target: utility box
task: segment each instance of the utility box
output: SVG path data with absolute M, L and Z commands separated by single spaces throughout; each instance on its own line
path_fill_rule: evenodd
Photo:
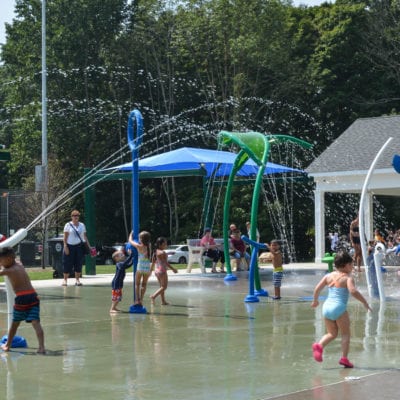
M 19 250 L 21 263 L 26 267 L 30 267 L 35 265 L 35 242 L 31 241 L 21 241 L 19 245 Z
M 49 250 L 49 262 L 51 266 L 52 266 L 54 270 L 53 275 L 54 278 L 63 278 L 63 267 L 62 263 L 63 247 L 63 237 L 56 237 L 48 240 Z

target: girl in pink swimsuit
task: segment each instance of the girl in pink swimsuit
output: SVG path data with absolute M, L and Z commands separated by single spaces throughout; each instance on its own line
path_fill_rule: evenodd
M 161 297 L 162 305 L 168 305 L 165 299 L 165 292 L 167 288 L 168 284 L 168 276 L 167 272 L 168 268 L 172 270 L 176 273 L 179 271 L 168 263 L 167 253 L 166 255 L 165 249 L 167 246 L 167 240 L 163 237 L 159 237 L 156 241 L 156 249 L 153 255 L 152 264 L 155 264 L 155 274 L 159 282 L 160 287 L 154 294 L 150 296 L 153 305 L 155 303 L 155 299 L 159 296 Z

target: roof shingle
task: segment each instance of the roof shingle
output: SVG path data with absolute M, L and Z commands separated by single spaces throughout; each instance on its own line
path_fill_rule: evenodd
M 388 116 L 358 119 L 323 152 L 306 168 L 306 172 L 310 174 L 317 173 L 327 173 L 343 171 L 359 171 L 368 170 L 376 155 L 389 137 L 394 137 L 389 146 L 380 157 L 376 166 L 376 169 L 392 168 L 392 162 L 394 154 L 400 154 L 400 115 L 395 116 Z

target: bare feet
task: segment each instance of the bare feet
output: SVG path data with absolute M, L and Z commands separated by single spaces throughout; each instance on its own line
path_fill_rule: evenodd
M 40 354 L 45 355 L 46 354 L 46 350 L 44 348 L 40 348 L 37 350 L 37 354 Z
M 150 297 L 151 301 L 151 302 L 154 306 L 155 302 L 155 297 L 151 295 Z
M 9 351 L 10 349 L 10 347 L 6 344 L 2 344 L 1 347 L 2 350 L 5 351 Z
M 169 305 L 171 303 L 165 302 L 163 302 L 162 305 Z
M 119 313 L 122 311 L 120 309 L 114 308 L 115 309 L 110 309 L 110 313 L 112 314 Z

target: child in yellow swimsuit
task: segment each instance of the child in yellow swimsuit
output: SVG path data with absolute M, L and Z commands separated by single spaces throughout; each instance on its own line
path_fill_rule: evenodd
M 150 233 L 146 231 L 142 231 L 139 235 L 139 240 L 137 243 L 133 238 L 132 233 L 130 234 L 129 241 L 130 244 L 137 249 L 138 253 L 138 263 L 135 278 L 135 295 L 134 304 L 138 304 L 141 305 L 147 288 L 147 282 L 151 274 L 151 264 L 150 260 L 151 254 L 150 244 L 151 238 Z

